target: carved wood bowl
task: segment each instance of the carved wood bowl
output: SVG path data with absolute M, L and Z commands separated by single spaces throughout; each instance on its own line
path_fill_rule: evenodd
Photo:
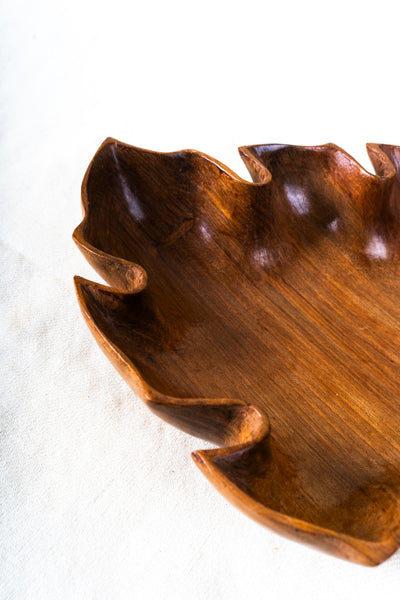
M 125 379 L 155 413 L 186 432 L 217 443 L 220 448 L 192 453 L 196 464 L 226 498 L 256 520 L 278 532 L 341 557 L 371 566 L 388 558 L 399 547 L 400 533 L 400 147 L 369 144 L 368 150 L 377 175 L 369 173 L 345 152 L 333 144 L 311 147 L 272 145 L 243 147 L 239 150 L 255 183 L 249 183 L 212 158 L 196 151 L 161 153 L 139 149 L 108 138 L 100 147 L 87 171 L 82 188 L 84 218 L 73 237 L 86 258 L 111 288 L 76 277 L 76 288 L 82 312 L 100 346 Z

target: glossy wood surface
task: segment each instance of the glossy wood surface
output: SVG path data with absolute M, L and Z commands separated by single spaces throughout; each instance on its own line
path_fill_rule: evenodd
M 400 196 L 399 177 L 400 147 L 369 144 L 368 150 L 377 175 L 370 174 L 341 149 L 333 145 L 306 147 L 269 145 L 244 147 L 239 150 L 255 182 L 246 182 L 217 161 L 199 152 L 185 151 L 167 154 L 138 149 L 108 138 L 99 149 L 87 171 L 82 186 L 84 219 L 73 235 L 84 255 L 110 286 L 103 286 L 77 277 L 75 281 L 80 307 L 98 343 L 130 385 L 158 415 L 189 433 L 216 442 L 220 449 L 194 452 L 194 460 L 211 482 L 245 513 L 278 532 L 341 557 L 368 565 L 379 564 L 397 549 L 400 539 Z

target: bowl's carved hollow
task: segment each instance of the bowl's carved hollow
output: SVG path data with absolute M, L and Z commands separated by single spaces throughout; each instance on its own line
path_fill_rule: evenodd
M 74 241 L 108 286 L 75 277 L 80 308 L 99 345 L 129 384 L 156 414 L 190 434 L 212 441 L 219 447 L 192 453 L 197 466 L 226 497 L 247 514 L 276 531 L 346 559 L 368 565 L 380 564 L 399 547 L 400 537 L 400 147 L 370 143 L 367 147 L 376 174 L 369 173 L 335 144 L 311 147 L 272 145 L 239 148 L 253 181 L 245 181 L 213 158 L 193 150 L 160 154 L 106 139 L 88 167 L 82 186 L 83 220 L 74 233 Z

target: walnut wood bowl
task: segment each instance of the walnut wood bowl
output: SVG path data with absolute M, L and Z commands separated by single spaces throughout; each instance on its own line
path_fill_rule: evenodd
M 388 558 L 400 544 L 400 178 L 400 146 L 367 145 L 377 175 L 369 173 L 335 144 L 311 147 L 276 145 L 242 147 L 240 151 L 255 183 L 248 183 L 219 162 L 197 151 L 161 153 L 139 149 L 108 138 L 97 152 L 86 173 L 82 188 L 84 218 L 73 237 L 88 261 L 111 287 L 75 278 L 81 310 L 98 343 L 120 373 L 156 414 L 190 434 L 215 442 L 220 448 L 192 453 L 196 464 L 224 496 L 254 519 L 276 531 L 346 559 L 373 566 Z

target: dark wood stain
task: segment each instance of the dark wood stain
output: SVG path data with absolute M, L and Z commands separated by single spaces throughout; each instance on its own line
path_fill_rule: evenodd
M 338 146 L 301 147 L 277 145 L 244 147 L 239 150 L 255 182 L 249 184 L 213 158 L 191 150 L 168 154 L 142 150 L 108 138 L 100 147 L 87 171 L 82 188 L 84 219 L 74 232 L 74 239 L 88 260 L 111 288 L 76 277 L 75 282 L 81 309 L 98 342 L 126 380 L 158 415 L 189 433 L 219 444 L 220 448 L 192 453 L 196 462 L 209 479 L 232 502 L 255 519 L 277 531 L 341 557 L 368 565 L 379 564 L 396 550 L 400 542 L 400 147 L 383 145 L 367 145 L 377 175 L 370 174 Z

